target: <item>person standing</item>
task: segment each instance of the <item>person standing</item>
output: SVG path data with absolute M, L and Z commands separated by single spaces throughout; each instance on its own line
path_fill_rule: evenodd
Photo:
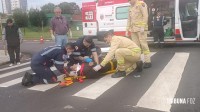
M 136 0 L 129 0 L 129 1 L 131 5 L 129 11 L 128 21 L 127 23 L 126 34 L 127 38 L 129 35 L 128 35 L 129 33 L 127 32 L 131 32 L 131 37 L 134 42 L 139 46 L 140 46 L 144 55 L 144 68 L 150 68 L 151 66 L 150 52 L 147 41 L 147 36 L 148 24 L 147 26 L 148 20 L 148 12 L 146 3 L 142 1 Z
M 7 43 L 7 48 L 10 59 L 10 65 L 8 66 L 13 66 L 15 62 L 17 65 L 20 64 L 20 44 L 21 44 L 23 40 L 23 36 L 22 33 L 20 29 L 17 25 L 13 24 L 13 20 L 11 19 L 7 19 L 7 23 L 6 21 L 7 24 L 3 30 L 2 32 L 2 36 L 3 44 L 6 45 Z
M 164 15 L 163 17 L 160 12 L 157 12 L 157 15 L 154 17 L 152 23 L 153 21 L 153 31 L 154 43 L 157 44 L 157 43 L 162 44 L 164 43 L 164 27 L 163 26 L 167 24 L 167 21 Z
M 110 77 L 114 78 L 123 77 L 132 72 L 136 69 L 137 65 L 137 63 L 140 59 L 141 53 L 141 49 L 131 40 L 125 37 L 119 36 L 117 36 L 113 35 L 113 31 L 107 31 L 104 35 L 104 41 L 109 44 L 111 45 L 109 51 L 105 57 L 102 62 L 94 67 L 92 68 L 96 71 L 98 71 L 102 68 L 106 66 L 109 62 L 110 61 L 115 57 L 115 58 L 117 61 L 117 72 Z M 140 64 L 141 66 L 143 65 L 141 64 Z M 139 68 L 141 68 L 140 66 Z
M 63 16 L 61 14 L 62 11 L 60 7 L 55 7 L 54 11 L 55 15 L 51 20 L 51 21 L 50 25 L 51 23 L 50 30 L 51 36 L 54 41 L 55 38 L 56 45 L 60 46 L 64 46 L 66 44 L 68 40 L 67 33 L 70 29 L 69 30 L 69 25 L 66 18 Z
M 148 29 L 150 32 L 150 36 L 152 36 L 153 25 L 152 22 L 154 16 L 156 16 L 156 14 L 158 10 L 158 9 L 155 4 L 155 2 L 152 2 L 150 7 L 149 8 L 149 12 L 148 25 Z

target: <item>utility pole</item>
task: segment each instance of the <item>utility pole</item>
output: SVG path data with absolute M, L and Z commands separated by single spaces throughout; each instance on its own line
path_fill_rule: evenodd
M 3 0 L 1 0 L 2 6 L 2 10 L 4 15 L 4 9 L 3 4 Z
M 0 30 L 2 31 L 2 15 L 0 15 L 0 27 L 1 29 Z M 1 0 L 2 6 L 2 10 L 4 15 L 4 9 L 3 4 L 3 0 Z

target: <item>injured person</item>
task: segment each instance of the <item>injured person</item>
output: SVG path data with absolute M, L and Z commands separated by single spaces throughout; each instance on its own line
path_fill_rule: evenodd
M 92 68 L 96 65 L 91 63 L 94 63 L 90 61 L 92 61 L 92 59 L 88 58 L 87 58 L 83 64 L 82 62 L 81 66 L 78 62 L 78 64 L 74 64 L 74 65 L 68 68 L 70 72 L 69 73 L 69 77 L 64 78 L 65 80 L 65 81 L 60 83 L 59 85 L 62 87 L 72 85 L 74 81 L 83 82 L 84 79 L 93 79 L 98 78 L 104 75 L 114 73 L 116 69 L 117 65 L 117 61 L 116 60 L 112 60 L 107 64 L 106 65 L 106 66 L 102 68 L 98 71 L 96 71 Z

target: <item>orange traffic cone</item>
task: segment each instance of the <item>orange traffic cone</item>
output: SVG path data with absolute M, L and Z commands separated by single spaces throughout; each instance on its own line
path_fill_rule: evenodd
M 40 38 L 40 43 L 43 44 L 44 43 L 44 39 L 42 35 Z

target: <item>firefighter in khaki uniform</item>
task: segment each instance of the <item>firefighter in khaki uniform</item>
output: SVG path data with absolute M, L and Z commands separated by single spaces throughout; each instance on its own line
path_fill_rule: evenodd
M 111 44 L 110 49 L 108 53 L 104 59 L 100 64 L 101 65 L 96 65 L 93 69 L 96 71 L 100 70 L 103 67 L 111 60 L 115 57 L 117 61 L 117 72 L 111 76 L 113 78 L 122 77 L 127 75 L 136 69 L 137 65 L 136 63 L 140 60 L 141 53 L 141 49 L 131 40 L 125 37 L 118 36 L 114 36 L 112 30 L 111 30 L 109 31 L 108 31 L 103 35 L 104 39 L 105 42 L 106 40 L 106 43 Z M 142 65 L 141 63 L 141 67 L 142 69 Z
M 128 32 L 131 32 L 131 37 L 134 42 L 139 46 L 141 47 L 143 53 L 145 58 L 144 61 L 144 68 L 150 68 L 151 66 L 150 52 L 147 41 L 147 36 L 148 24 L 147 26 L 148 20 L 148 12 L 146 3 L 142 1 L 136 0 L 129 0 L 129 1 L 131 5 L 129 11 L 128 21 L 127 24 L 126 35 L 128 38 Z

